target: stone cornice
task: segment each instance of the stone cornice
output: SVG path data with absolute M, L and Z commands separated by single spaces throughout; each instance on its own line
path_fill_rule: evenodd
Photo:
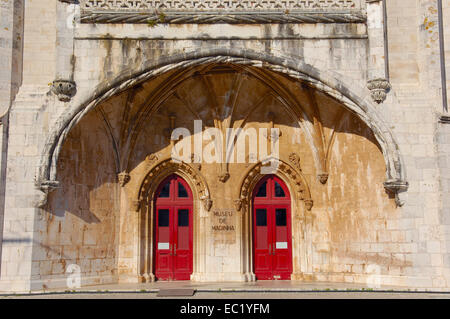
M 326 0 L 268 1 L 264 0 L 254 1 L 244 1 L 202 0 L 190 1 L 164 0 L 137 0 L 133 1 L 121 0 L 114 1 L 110 0 L 80 0 L 82 23 L 147 23 L 151 24 L 158 23 L 183 24 L 195 23 L 200 24 L 228 23 L 233 24 L 243 23 L 247 24 L 258 23 L 357 23 L 366 21 L 365 4 L 363 0 Z

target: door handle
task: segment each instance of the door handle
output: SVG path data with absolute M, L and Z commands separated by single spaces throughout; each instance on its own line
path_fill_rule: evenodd
M 176 242 L 174 245 L 174 256 L 176 256 Z
M 173 245 L 169 244 L 169 255 L 172 256 L 172 246 Z
M 272 251 L 272 247 L 270 243 L 269 245 L 269 255 L 271 255 Z
M 272 254 L 275 255 L 276 244 L 273 245 L 273 250 Z

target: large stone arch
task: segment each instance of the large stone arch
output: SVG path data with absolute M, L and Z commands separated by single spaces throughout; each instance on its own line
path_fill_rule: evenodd
M 304 62 L 301 57 L 285 56 L 274 56 L 267 53 L 231 48 L 205 48 L 192 52 L 176 54 L 154 61 L 145 71 L 129 76 L 119 76 L 116 81 L 109 85 L 104 84 L 95 90 L 85 102 L 73 106 L 59 118 L 50 132 L 42 152 L 38 175 L 36 179 L 37 187 L 46 193 L 57 184 L 56 177 L 56 165 L 61 147 L 71 128 L 81 120 L 85 114 L 107 99 L 136 85 L 173 69 L 192 67 L 198 65 L 214 63 L 228 63 L 241 64 L 275 71 L 305 82 L 317 89 L 328 94 L 341 102 L 346 109 L 355 114 L 373 131 L 375 137 L 381 148 L 386 164 L 386 175 L 385 188 L 396 194 L 407 189 L 408 185 L 406 178 L 406 174 L 399 148 L 392 133 L 370 99 L 369 91 L 365 88 L 350 86 L 327 71 L 324 71 Z

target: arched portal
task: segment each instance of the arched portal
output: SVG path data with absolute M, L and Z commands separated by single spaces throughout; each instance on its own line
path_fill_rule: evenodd
M 257 280 L 271 280 L 276 279 L 283 280 L 287 280 L 291 279 L 292 267 L 291 212 L 291 200 L 289 190 L 283 181 L 275 175 L 268 175 L 261 179 L 254 189 L 252 198 L 253 204 L 253 248 L 254 272 Z
M 157 280 L 189 280 L 193 269 L 193 196 L 189 186 L 182 178 L 174 174 L 167 178 L 161 183 L 156 192 L 155 201 L 154 217 L 155 223 L 154 238 L 153 242 L 154 250 L 154 262 L 155 276 Z

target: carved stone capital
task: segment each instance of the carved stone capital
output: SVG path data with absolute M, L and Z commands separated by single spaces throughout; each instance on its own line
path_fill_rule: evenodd
M 118 181 L 120 186 L 123 187 L 130 181 L 130 175 L 126 172 L 122 172 L 118 174 Z
M 408 182 L 399 180 L 389 180 L 383 183 L 383 184 L 386 190 L 391 193 L 395 195 L 395 199 L 396 205 L 400 207 L 404 205 L 404 201 L 399 198 L 399 193 L 404 192 L 408 189 L 409 185 Z
M 374 101 L 379 104 L 385 101 L 387 94 L 391 88 L 390 82 L 385 79 L 378 78 L 378 79 L 369 80 L 367 86 L 368 88 L 371 92 L 371 96 Z
M 76 93 L 77 91 L 75 82 L 68 80 L 54 80 L 52 84 L 52 92 L 56 95 L 57 95 L 58 99 L 63 102 L 69 102 Z
M 213 203 L 211 199 L 209 198 L 206 198 L 202 199 L 205 210 L 209 212 L 211 209 Z
M 241 199 L 234 200 L 234 203 L 236 211 L 241 211 L 246 204 L 246 200 L 241 198 Z

